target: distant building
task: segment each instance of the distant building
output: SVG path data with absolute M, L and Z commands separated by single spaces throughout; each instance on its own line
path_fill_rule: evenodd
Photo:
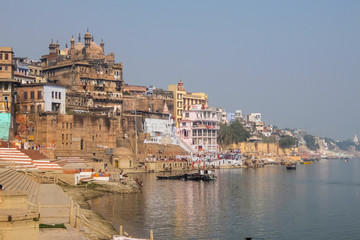
M 229 113 L 231 112 L 227 113 L 227 119 L 228 123 L 231 123 L 235 121 L 235 113 Z
M 227 114 L 225 110 L 221 108 L 217 108 L 218 113 L 219 111 L 220 117 L 220 121 L 222 124 L 226 124 L 228 123 L 227 118 Z
M 124 94 L 135 95 L 144 95 L 146 93 L 147 89 L 147 87 L 145 86 L 131 85 L 125 84 L 123 87 L 123 92 Z
M 357 146 L 359 143 L 359 141 L 357 136 L 356 133 L 353 139 L 353 141 Z
M 247 122 L 253 122 L 253 123 L 257 122 L 261 122 L 261 113 L 249 113 L 251 114 L 247 115 Z
M 208 105 L 208 95 L 204 93 L 192 93 L 186 92 L 183 82 L 180 80 L 177 84 L 171 85 L 168 86 L 168 90 L 173 92 L 174 100 L 174 106 L 173 115 L 178 126 L 179 122 L 182 118 L 183 114 L 182 113 L 186 110 L 190 110 L 192 105 L 200 105 L 202 109 L 206 109 Z
M 244 119 L 242 112 L 242 110 L 236 110 L 235 113 L 235 120 L 237 120 L 241 122 L 243 122 L 243 117 Z
M 211 156 L 211 158 L 215 158 L 218 152 L 217 137 L 219 129 L 220 117 L 219 112 L 214 109 L 204 109 L 199 105 L 193 105 L 190 110 L 184 110 L 183 113 L 182 119 L 179 124 L 179 133 L 180 137 L 185 143 L 193 148 L 198 154 L 202 155 Z

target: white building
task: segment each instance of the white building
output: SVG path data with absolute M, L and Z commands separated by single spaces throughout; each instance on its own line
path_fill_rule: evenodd
M 251 114 L 247 115 L 247 122 L 253 122 L 253 123 L 257 122 L 261 122 L 261 113 L 249 113 Z
M 204 155 L 210 158 L 215 158 L 218 152 L 217 137 L 219 129 L 219 125 L 221 117 L 219 112 L 215 109 L 210 108 L 206 109 L 202 109 L 200 105 L 193 105 L 190 110 L 183 111 L 182 119 L 179 124 L 179 133 L 180 137 L 186 144 L 190 146 L 200 155 Z

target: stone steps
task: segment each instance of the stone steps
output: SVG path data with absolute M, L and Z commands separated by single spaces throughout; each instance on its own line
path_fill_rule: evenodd
M 0 164 L 4 165 L 9 165 L 14 166 L 15 169 L 22 170 L 50 170 L 61 169 L 61 166 L 55 162 L 52 162 L 48 159 L 45 158 L 47 157 L 39 152 L 41 151 L 29 150 L 19 150 L 15 148 L 0 148 Z M 26 155 L 27 152 L 30 156 Z
M 23 172 L 16 171 L 8 169 L 1 172 L 0 173 L 0 184 L 2 184 L 5 190 L 13 191 L 18 192 L 23 192 L 27 194 L 27 201 L 32 203 L 36 205 L 38 196 L 39 188 L 40 184 L 27 175 Z M 37 208 L 29 205 L 28 208 L 30 210 L 34 210 Z

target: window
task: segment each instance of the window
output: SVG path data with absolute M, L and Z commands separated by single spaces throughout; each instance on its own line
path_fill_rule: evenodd
M 70 129 L 72 129 L 72 123 L 70 123 Z
M 66 140 L 68 140 L 68 134 L 66 134 Z
M 38 99 L 41 99 L 42 97 L 42 91 L 38 91 Z
M 9 87 L 8 83 L 4 83 L 4 90 L 8 90 L 8 85 Z
M 189 113 L 185 113 L 185 117 L 188 118 L 189 118 Z
M 58 94 L 57 93 L 59 92 L 55 92 L 55 99 L 59 98 L 58 97 Z
M 35 107 L 36 106 L 32 105 L 30 107 L 30 112 L 33 113 L 35 112 Z
M 31 91 L 30 94 L 30 99 L 34 99 L 35 98 L 34 93 L 34 91 Z
M 24 100 L 27 100 L 27 92 L 24 92 Z
M 72 138 L 72 134 L 70 134 L 70 137 L 69 139 L 71 142 Z
M 99 125 L 99 129 L 101 132 L 101 127 L 103 126 Z
M 5 54 L 5 60 L 8 60 L 8 56 L 9 58 L 8 54 Z
M 54 91 L 52 91 L 52 98 L 54 98 Z
M 66 129 L 68 129 L 68 125 L 70 124 L 66 123 Z
M 64 130 L 64 123 L 62 123 L 62 127 Z
M 5 66 L 5 70 L 8 70 L 8 68 L 9 67 Z
M 59 99 L 61 99 L 61 92 L 59 92 Z
M 197 130 L 196 129 L 192 131 L 192 134 L 193 136 L 197 136 Z
M 2 60 L 3 56 L 2 58 L 2 53 L 0 53 L 0 60 Z
M 37 111 L 40 112 L 41 110 L 41 105 L 38 105 L 37 107 Z
M 62 140 L 64 140 L 64 134 L 62 134 Z
M 23 112 L 27 112 L 28 110 L 27 111 L 27 106 L 23 106 Z
M 0 66 L 0 71 L 2 71 L 2 66 Z

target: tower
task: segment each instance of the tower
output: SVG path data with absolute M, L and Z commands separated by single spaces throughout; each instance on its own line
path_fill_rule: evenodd
M 101 47 L 104 53 L 104 45 L 103 38 L 100 44 Z
M 51 39 L 51 43 L 49 45 L 49 54 L 56 53 L 56 46 L 53 42 L 53 39 Z
M 91 34 L 87 31 L 85 34 L 84 39 L 85 43 L 85 47 L 88 48 L 90 47 L 91 39 Z
M 74 54 L 75 48 L 75 41 L 73 37 L 73 35 L 70 41 L 70 54 Z
M 56 48 L 56 53 L 59 54 L 59 50 L 60 46 L 58 41 L 57 39 Z
M 357 145 L 359 145 L 359 141 L 357 136 L 356 133 L 353 139 L 353 142 Z

